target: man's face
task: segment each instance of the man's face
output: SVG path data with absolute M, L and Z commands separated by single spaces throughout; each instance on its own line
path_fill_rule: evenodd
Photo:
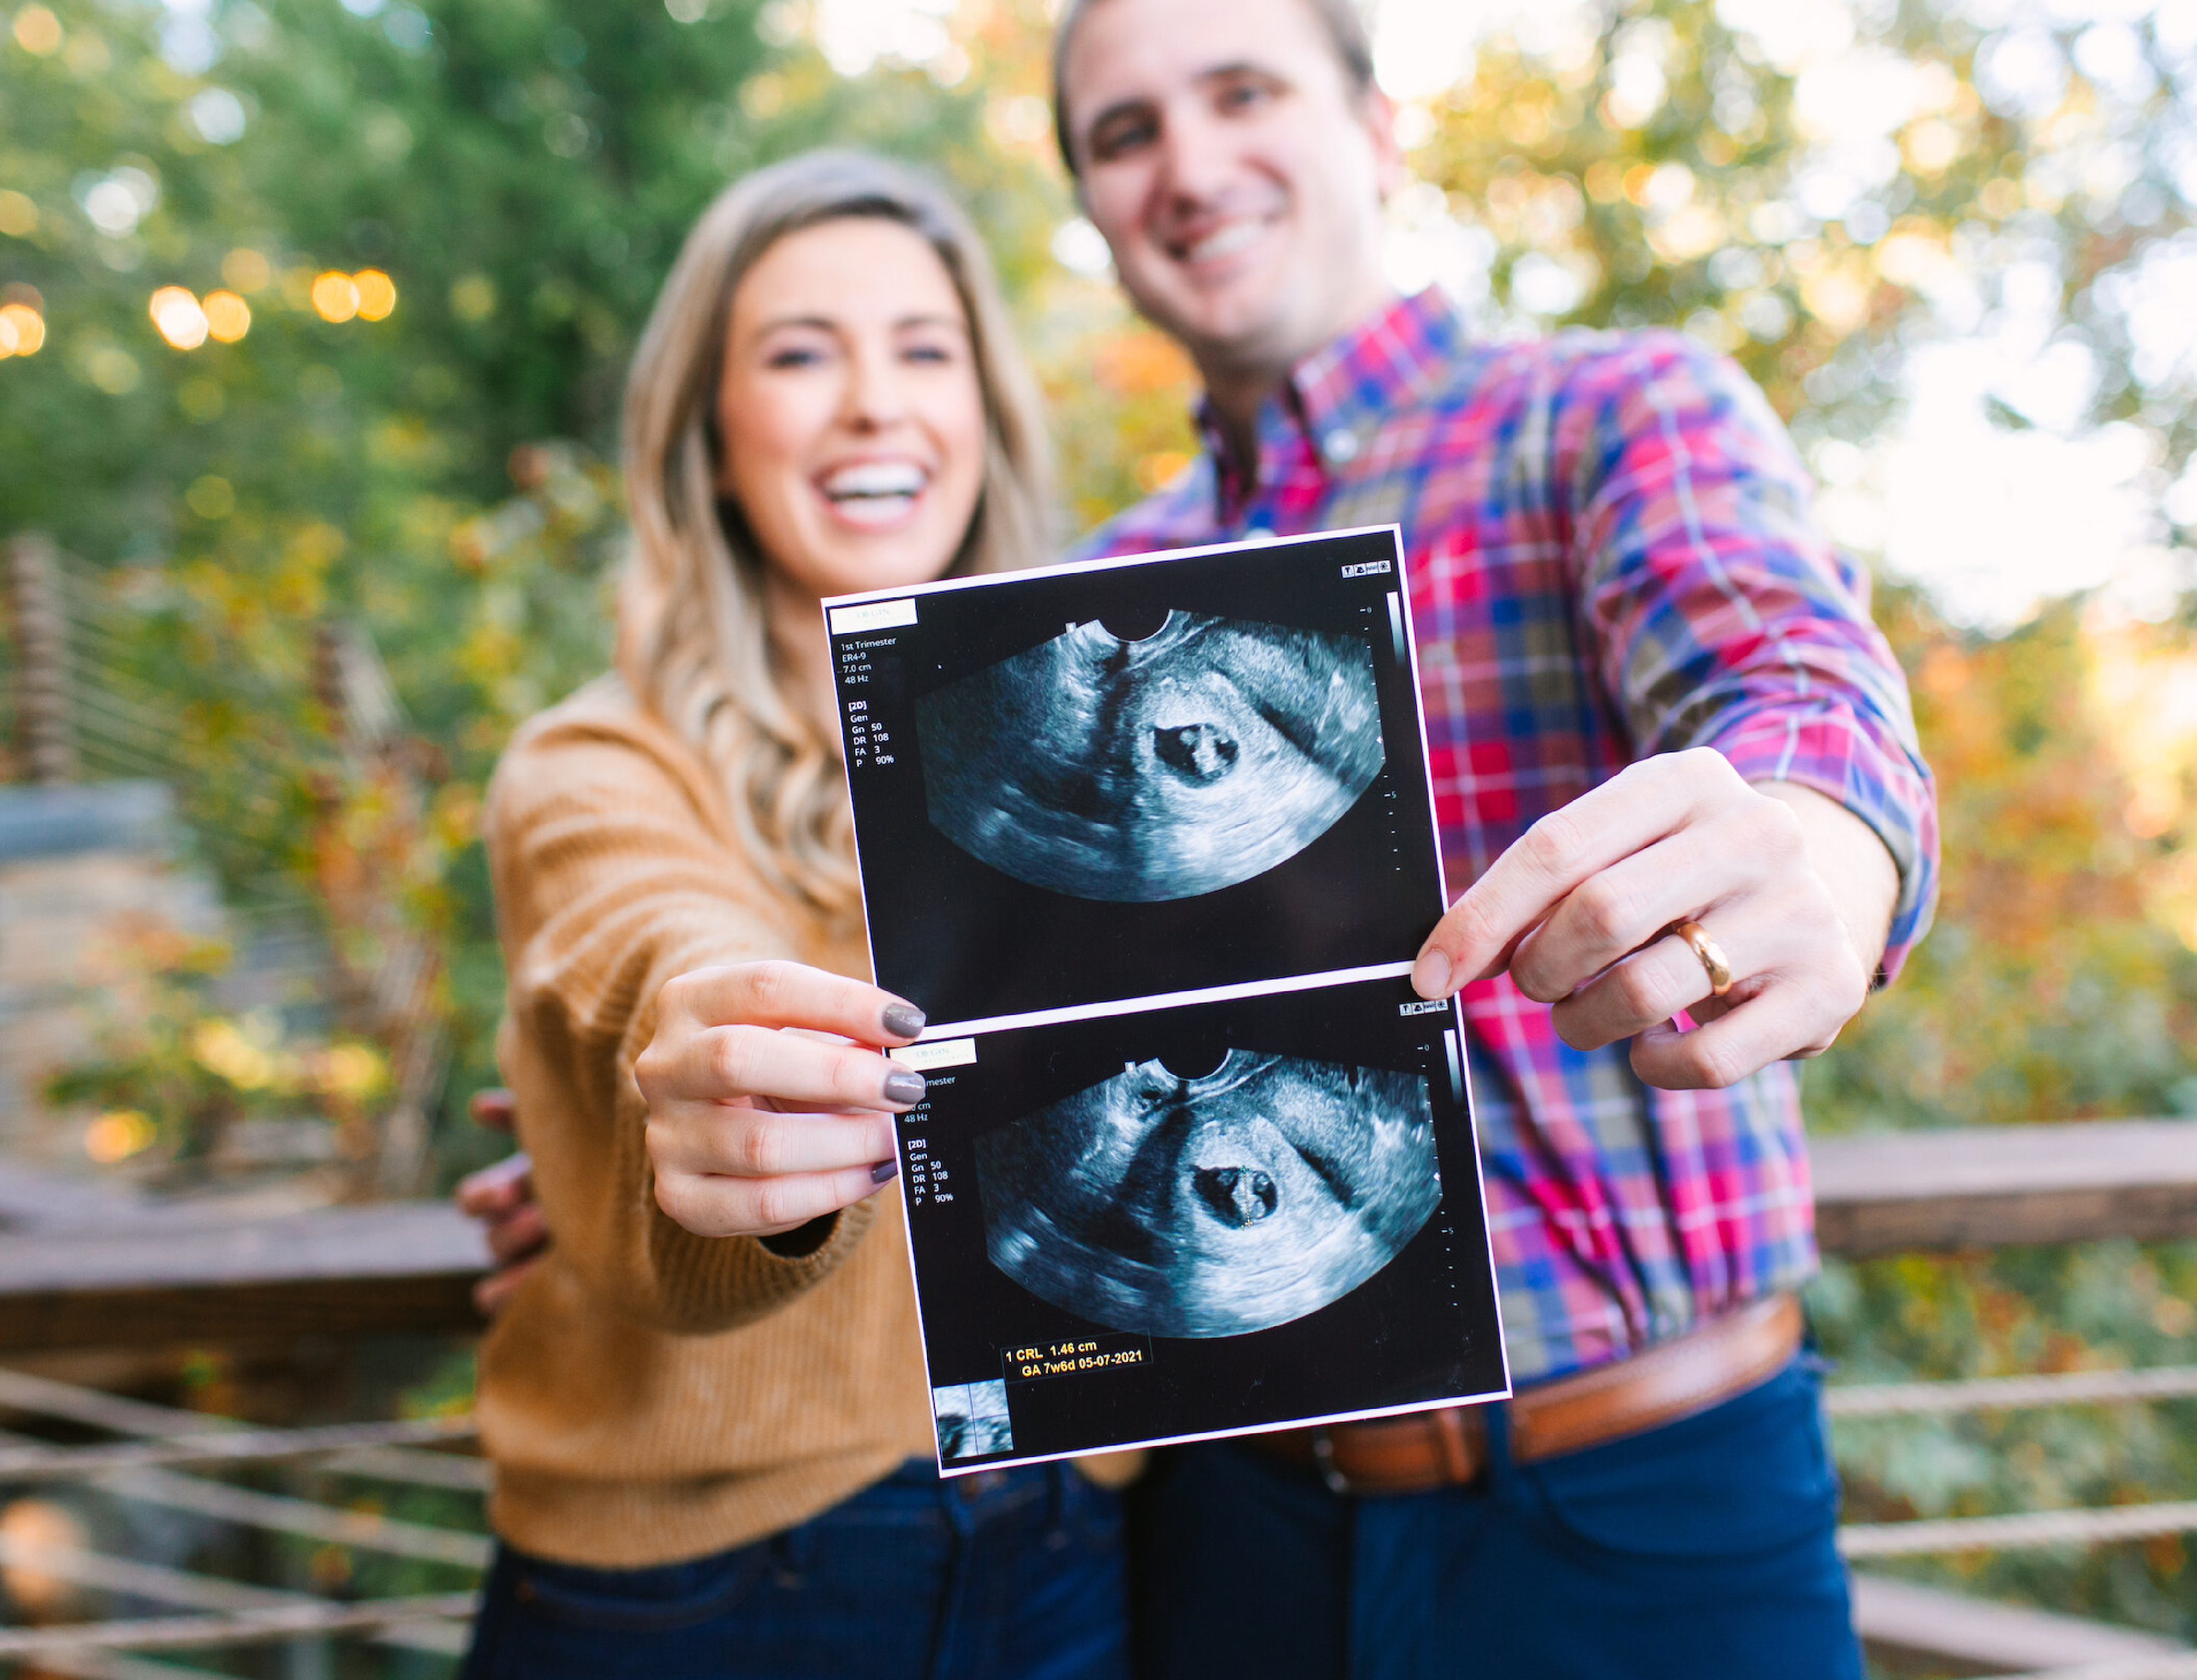
M 1063 67 L 1062 89 L 1086 211 L 1110 244 L 1122 281 L 1142 312 L 1183 343 L 1209 377 L 1270 380 L 1368 314 L 1388 295 L 1380 265 L 1381 203 L 1399 168 L 1385 98 L 1354 90 L 1321 23 L 1303 0 L 1098 0 L 1079 20 Z

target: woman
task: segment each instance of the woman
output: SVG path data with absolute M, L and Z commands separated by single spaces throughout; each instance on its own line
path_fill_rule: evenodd
M 940 1482 L 930 1468 L 931 1428 L 896 1194 L 891 1116 L 920 1099 L 923 1080 L 880 1053 L 921 1030 L 914 1008 L 851 976 L 867 970 L 820 596 L 995 568 L 1041 554 L 1047 491 L 1039 415 L 982 249 L 958 211 L 923 177 L 861 155 L 820 153 L 760 171 L 716 200 L 689 237 L 652 315 L 630 374 L 624 446 L 634 546 L 619 603 L 617 672 L 529 723 L 491 784 L 486 835 L 510 982 L 501 1053 L 554 1246 L 507 1300 L 480 1354 L 479 1421 L 498 1474 L 490 1515 L 501 1542 L 466 1671 L 469 1677 L 829 1675 L 1113 1676 L 1122 1670 L 1122 1582 L 1113 1496 L 1059 1466 Z

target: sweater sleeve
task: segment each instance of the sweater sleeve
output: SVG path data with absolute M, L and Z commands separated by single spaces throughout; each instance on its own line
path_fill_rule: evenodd
M 1876 831 L 1896 862 L 1901 883 L 1881 970 L 1893 975 L 1927 927 L 1935 900 L 1938 857 L 1934 786 L 1918 746 L 1904 673 L 1869 616 L 1868 576 L 1835 551 L 1813 524 L 1806 472 L 1765 399 L 1739 368 L 1673 333 L 1634 334 L 1617 354 L 1585 358 L 1574 372 L 1567 449 L 1580 595 L 1604 690 L 1614 698 L 1638 750 L 1658 754 L 1703 744 L 1721 750 L 1748 779 L 1794 781 L 1839 802 Z
M 715 964 L 795 954 L 784 914 L 725 838 L 719 795 L 681 744 L 629 709 L 583 694 L 523 729 L 490 785 L 484 831 L 507 968 L 508 1011 L 498 1049 L 559 1260 L 618 1312 L 670 1334 L 707 1334 L 734 1328 L 771 1312 L 831 1274 L 858 1243 L 875 1210 L 868 1201 L 837 1214 L 820 1243 L 797 1254 L 777 1252 L 754 1237 L 707 1238 L 688 1232 L 660 1211 L 644 1145 L 646 1108 L 632 1070 L 654 1034 L 658 994 L 673 976 Z

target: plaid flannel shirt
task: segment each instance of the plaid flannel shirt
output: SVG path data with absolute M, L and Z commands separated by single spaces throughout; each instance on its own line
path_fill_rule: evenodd
M 1536 343 L 1475 344 L 1440 293 L 1404 299 L 1303 364 L 1258 416 L 1255 472 L 1230 461 L 1208 414 L 1205 450 L 1176 480 L 1080 544 L 1081 554 L 1116 554 L 1394 522 L 1404 532 L 1441 843 L 1451 891 L 1461 891 L 1532 824 L 1641 757 L 1704 744 L 1721 750 L 1749 780 L 1789 780 L 1835 798 L 1875 829 L 1897 860 L 1902 883 L 1883 967 L 1889 976 L 1927 927 L 1936 891 L 1936 811 L 1899 668 L 1869 617 L 1867 576 L 1835 552 L 1812 524 L 1806 471 L 1758 389 L 1735 367 L 1676 333 L 1568 333 Z M 1495 1259 L 1514 1379 L 1529 1381 L 1603 1362 L 1811 1274 L 1817 1265 L 1810 1185 L 1794 1069 L 1778 1063 L 1721 1092 L 1647 1088 L 1630 1070 L 1626 1043 L 1580 1053 L 1558 1040 L 1548 1006 L 1525 998 L 1504 976 L 1462 993 Z

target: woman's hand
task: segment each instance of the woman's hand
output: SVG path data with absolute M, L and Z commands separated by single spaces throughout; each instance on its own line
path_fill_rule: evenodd
M 1777 1059 L 1819 1055 L 1863 1005 L 1884 944 L 1899 884 L 1893 859 L 1872 829 L 1838 804 L 1811 790 L 1783 783 L 1748 784 L 1719 752 L 1699 749 L 1643 760 L 1529 828 L 1451 907 L 1420 952 L 1412 982 L 1424 997 L 1447 997 L 1462 983 L 1507 970 L 1525 996 L 1551 1005 L 1556 1034 L 1574 1049 L 1591 1050 L 1630 1037 L 1632 1069 L 1649 1085 L 1678 1089 L 1726 1086 Z M 1706 960 L 1672 929 L 1696 922 L 1729 962 L 1729 988 L 1714 994 Z M 1682 1034 L 1671 1018 L 1682 1009 L 1698 1024 Z
M 921 1075 L 889 1061 L 876 1047 L 910 1042 L 925 1023 L 921 1011 L 875 987 L 790 961 L 762 961 L 694 970 L 668 982 L 659 996 L 656 1034 L 636 1063 L 635 1076 L 649 1108 L 645 1143 L 655 1173 L 658 1205 L 675 1222 L 699 1236 L 771 1235 L 789 1231 L 866 1198 L 898 1170 L 892 1115 L 920 1102 L 925 1086 Z

